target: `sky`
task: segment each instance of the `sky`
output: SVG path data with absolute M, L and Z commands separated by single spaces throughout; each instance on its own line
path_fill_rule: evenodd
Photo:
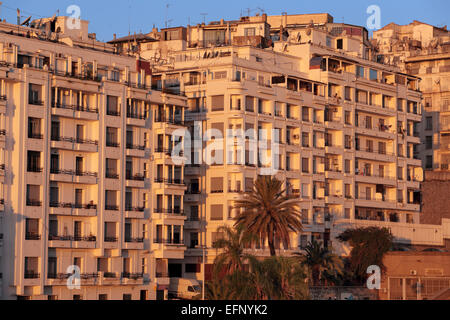
M 118 37 L 140 32 L 147 33 L 154 27 L 162 28 L 166 26 L 172 27 L 189 24 L 194 25 L 202 22 L 217 21 L 221 19 L 230 20 L 238 19 L 242 15 L 254 15 L 259 12 L 271 15 L 279 15 L 283 12 L 290 14 L 313 13 L 329 13 L 334 17 L 334 21 L 366 26 L 369 15 L 366 9 L 373 4 L 379 6 L 381 13 L 381 26 L 394 22 L 398 24 L 407 24 L 413 21 L 417 20 L 438 26 L 450 25 L 450 0 L 371 0 L 308 0 L 287 1 L 281 0 L 228 0 L 224 1 L 210 0 L 113 0 L 109 1 L 103 0 L 3 0 L 0 9 L 0 17 L 11 23 L 16 23 L 17 17 L 16 9 L 21 8 L 22 21 L 30 15 L 33 19 L 53 16 L 59 9 L 59 15 L 70 15 L 66 10 L 72 5 L 77 5 L 81 11 L 81 19 L 90 21 L 89 32 L 96 33 L 99 40 L 108 41 L 112 39 L 115 32 Z

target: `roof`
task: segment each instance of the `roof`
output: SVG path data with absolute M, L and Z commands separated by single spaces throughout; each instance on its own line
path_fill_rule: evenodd
M 108 43 L 112 44 L 117 43 L 135 41 L 149 41 L 149 42 L 153 41 L 157 41 L 157 40 L 145 34 L 139 33 L 140 34 L 136 34 L 127 36 L 120 38 L 115 39 L 108 42 Z

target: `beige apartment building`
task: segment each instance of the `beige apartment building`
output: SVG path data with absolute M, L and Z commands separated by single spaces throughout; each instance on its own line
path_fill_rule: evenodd
M 403 71 L 421 78 L 420 89 L 423 94 L 423 105 L 422 124 L 416 129 L 421 139 L 421 143 L 415 151 L 419 156 L 426 170 L 448 171 L 450 163 L 450 90 L 449 86 L 450 80 L 450 34 L 446 27 L 438 27 L 417 21 L 415 21 L 407 25 L 399 25 L 392 23 L 373 33 L 374 44 L 380 55 L 379 60 L 400 67 Z
M 29 28 L 0 22 L 1 133 L 0 138 L 1 155 L 0 262 L 0 299 L 163 299 L 169 280 L 163 268 L 169 259 L 182 259 L 184 250 L 183 241 L 183 162 L 175 166 L 162 150 L 151 150 L 160 137 L 169 137 L 174 129 L 183 127 L 186 100 L 183 96 L 150 90 L 151 71 L 148 65 L 134 57 L 116 54 L 113 46 L 99 42 L 88 31 L 88 21 L 81 21 L 81 29 L 69 29 L 65 16 L 33 22 Z M 74 269 L 81 282 L 79 288 L 71 287 Z M 166 203 L 159 202 L 164 196 Z
M 368 226 L 388 226 L 400 244 L 443 247 L 450 236 L 450 220 L 444 219 L 442 225 L 419 225 L 420 211 L 418 192 L 422 178 L 422 162 L 413 153 L 420 140 L 414 129 L 423 117 L 418 77 L 406 73 L 397 67 L 377 62 L 366 30 L 362 27 L 334 23 L 330 14 L 244 17 L 235 21 L 219 21 L 201 25 L 153 30 L 149 33 L 116 38 L 109 43 L 98 42 L 88 31 L 88 21 L 81 21 L 81 29 L 70 29 L 65 16 L 32 22 L 30 27 L 0 23 L 0 299 L 166 299 L 171 277 L 209 279 L 217 250 L 212 248 L 215 239 L 222 236 L 217 230 L 221 225 L 233 225 L 236 214 L 234 203 L 246 191 L 250 191 L 258 175 L 274 174 L 285 183 L 286 191 L 300 198 L 304 230 L 301 234 L 292 234 L 290 249 L 277 245 L 280 254 L 288 255 L 302 250 L 311 239 L 319 240 L 339 254 L 347 254 L 349 248 L 335 240 L 338 234 L 349 227 Z M 260 256 L 268 256 L 267 244 L 263 243 L 248 250 Z M 80 273 L 80 289 L 73 287 L 74 270 Z M 255 133 L 254 137 L 237 136 L 242 130 Z M 211 138 L 207 136 L 212 128 L 218 134 Z M 217 161 L 208 163 L 208 154 Z
M 422 118 L 422 97 L 419 91 L 419 78 L 402 72 L 400 68 L 377 62 L 367 31 L 362 27 L 334 23 L 329 14 L 244 17 L 235 21 L 219 21 L 201 25 L 154 30 L 150 33 L 111 40 L 119 52 L 133 54 L 151 62 L 153 71 L 152 86 L 158 89 L 184 93 L 188 98 L 187 123 L 192 136 L 204 137 L 211 128 L 225 137 L 240 130 L 257 130 L 256 136 L 269 140 L 269 149 L 264 152 L 271 161 L 259 161 L 264 155 L 252 156 L 250 139 L 215 139 L 201 144 L 205 150 L 212 142 L 224 151 L 212 155 L 221 160 L 213 164 L 202 161 L 188 162 L 184 171 L 187 187 L 184 203 L 187 220 L 184 227 L 187 250 L 183 259 L 169 261 L 170 276 L 202 279 L 204 271 L 208 280 L 217 250 L 211 247 L 216 238 L 223 236 L 216 230 L 223 225 L 233 225 L 236 214 L 233 204 L 246 191 L 250 191 L 257 176 L 267 174 L 275 167 L 277 177 L 285 182 L 286 191 L 301 198 L 304 232 L 291 235 L 291 248 L 284 248 L 278 243 L 279 253 L 288 255 L 300 250 L 312 239 L 320 240 L 340 254 L 347 254 L 349 249 L 335 239 L 345 228 L 363 226 L 385 226 L 391 229 L 399 244 L 444 246 L 446 238 L 450 238 L 450 225 L 446 219 L 442 226 L 419 225 L 420 207 L 419 189 L 423 176 L 421 160 L 414 156 L 414 150 L 420 141 L 415 129 Z M 268 255 L 267 244 L 261 243 L 250 250 L 261 257 Z M 202 160 L 201 149 L 193 148 L 190 159 Z M 205 271 L 200 267 L 203 260 L 206 265 Z M 205 247 L 206 261 L 202 259 Z

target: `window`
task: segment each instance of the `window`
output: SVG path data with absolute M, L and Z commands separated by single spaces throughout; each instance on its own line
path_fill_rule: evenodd
M 304 173 L 308 173 L 310 172 L 309 165 L 309 158 L 302 158 L 302 172 Z
M 215 178 L 211 178 L 211 193 L 223 193 L 224 190 L 223 185 L 223 177 L 217 177 Z
M 403 180 L 403 169 L 402 167 L 398 167 L 398 180 Z
M 36 206 L 40 207 L 42 204 L 40 198 L 40 186 L 38 185 L 27 185 L 27 192 L 26 196 L 27 202 L 27 206 Z
M 428 169 L 432 169 L 433 167 L 433 156 L 429 155 L 431 156 L 426 156 L 426 168 Z
M 43 137 L 41 133 L 41 120 L 42 119 L 29 117 L 28 120 L 28 138 L 33 139 L 42 139 Z
M 343 49 L 343 39 L 337 39 L 336 46 L 337 49 Z
M 433 148 L 433 137 L 431 136 L 426 136 L 426 149 L 429 150 Z
M 211 220 L 215 221 L 219 221 L 223 220 L 223 205 L 211 205 Z
M 108 300 L 108 298 L 107 294 L 99 294 L 99 300 L 102 301 Z
M 350 125 L 351 125 L 351 112 L 349 111 L 345 111 L 345 124 Z
M 345 184 L 345 197 L 348 199 L 352 198 L 351 193 L 351 185 L 349 184 Z
M 105 193 L 105 202 L 106 202 L 105 206 L 105 210 L 119 211 L 117 210 L 119 210 L 117 203 L 117 191 L 106 190 Z
M 310 139 L 309 133 L 302 133 L 302 146 L 306 148 L 309 147 L 310 147 L 309 141 Z
M 364 67 L 358 66 L 356 68 L 356 76 L 360 78 L 364 78 L 365 76 L 365 71 Z
M 302 194 L 302 198 L 307 199 L 311 198 L 310 197 L 309 188 L 310 190 L 309 184 L 304 184 L 306 183 L 302 184 L 302 191 L 301 189 Z
M 109 147 L 119 147 L 120 145 L 118 141 L 118 128 L 108 127 L 106 129 L 106 146 Z
M 309 122 L 310 120 L 310 108 L 306 107 L 303 107 L 302 110 L 302 120 L 306 122 Z
M 351 149 L 352 147 L 352 137 L 348 135 L 345 135 L 345 148 L 347 149 Z
M 368 129 L 372 129 L 372 117 L 368 116 L 366 116 L 365 119 L 366 120 L 365 123 L 365 128 Z
M 200 264 L 186 264 L 185 267 L 185 272 L 188 273 L 199 273 L 201 272 L 200 268 Z
M 130 294 L 123 294 L 123 300 L 126 301 L 132 300 L 132 295 Z
M 345 172 L 346 174 L 350 174 L 351 172 L 351 160 L 347 159 L 345 159 Z
M 226 79 L 227 77 L 227 71 L 219 71 L 214 73 L 214 78 L 215 80 L 222 79 Z
M 351 94 L 352 90 L 350 87 L 345 87 L 345 100 L 350 101 L 352 100 Z
M 212 96 L 211 99 L 211 110 L 214 111 L 224 111 L 224 95 L 219 95 L 217 96 Z
M 370 69 L 370 80 L 375 81 L 379 80 L 378 79 L 378 72 L 376 70 Z
M 41 153 L 36 151 L 28 151 L 27 171 L 30 172 L 40 172 L 42 171 L 41 166 L 41 161 L 40 157 Z
M 107 96 L 107 115 L 112 116 L 120 116 L 120 112 L 119 108 L 118 97 L 111 96 Z
M 432 130 L 433 128 L 433 120 L 432 122 L 433 118 L 431 117 L 426 117 L 426 130 Z
M 28 240 L 40 240 L 39 227 L 39 219 L 31 219 L 27 218 L 26 221 L 26 232 L 25 239 Z
M 255 36 L 256 29 L 254 28 L 245 28 L 244 31 L 244 35 L 247 36 Z

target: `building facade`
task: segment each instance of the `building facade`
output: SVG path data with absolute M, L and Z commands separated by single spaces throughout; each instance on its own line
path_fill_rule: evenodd
M 374 43 L 380 55 L 379 59 L 387 63 L 398 66 L 405 72 L 421 78 L 420 89 L 423 94 L 423 111 L 421 124 L 417 129 L 421 139 L 421 143 L 415 151 L 422 161 L 425 170 L 448 171 L 450 162 L 450 94 L 448 84 L 450 80 L 450 35 L 446 27 L 441 28 L 415 21 L 407 25 L 399 25 L 392 23 L 373 33 Z
M 186 119 L 193 145 L 197 137 L 209 136 L 208 130 L 216 130 L 223 139 L 205 139 L 198 149 L 191 149 L 191 156 L 185 170 L 187 189 L 184 205 L 187 217 L 185 228 L 186 251 L 184 260 L 173 260 L 169 266 L 170 275 L 201 279 L 205 273 L 208 280 L 217 250 L 211 247 L 216 238 L 223 236 L 216 230 L 223 225 L 232 226 L 237 212 L 233 204 L 244 192 L 249 191 L 258 175 L 273 174 L 284 182 L 287 192 L 296 195 L 301 201 L 304 230 L 301 234 L 292 234 L 290 248 L 276 244 L 280 254 L 291 254 L 302 249 L 310 240 L 319 240 L 339 254 L 348 254 L 349 248 L 335 240 L 341 232 L 350 227 L 377 226 L 390 228 L 399 243 L 444 246 L 449 225 L 437 226 L 419 225 L 420 205 L 419 189 L 423 176 L 421 160 L 413 154 L 421 141 L 415 129 L 422 118 L 422 108 L 419 78 L 405 73 L 399 68 L 378 62 L 366 30 L 362 27 L 334 23 L 331 15 L 313 15 L 244 17 L 235 21 L 220 21 L 193 26 L 155 30 L 130 42 L 130 38 L 116 39 L 111 42 L 121 52 L 133 53 L 151 62 L 153 71 L 152 84 L 155 88 L 184 92 L 188 99 Z M 252 156 L 251 139 L 247 138 L 240 142 L 235 136 L 235 132 L 253 130 L 260 141 L 270 141 L 268 150 L 258 150 L 256 158 Z M 205 164 L 208 147 L 212 142 L 221 152 L 213 154 L 217 162 Z M 267 244 L 262 243 L 249 250 L 260 256 L 268 256 Z M 202 270 L 201 262 L 207 266 Z
M 174 129 L 182 127 L 186 99 L 182 96 L 150 90 L 150 68 L 133 57 L 116 54 L 113 46 L 97 41 L 88 31 L 85 20 L 76 32 L 65 27 L 67 18 L 59 17 L 34 23 L 29 27 L 20 27 L 0 22 L 1 98 L 1 158 L 2 164 L 0 230 L 1 237 L 0 258 L 0 296 L 4 299 L 148 299 L 163 298 L 168 282 L 167 274 L 157 269 L 166 259 L 183 257 L 183 238 L 183 163 L 174 166 L 165 156 L 164 150 L 151 150 L 161 136 L 169 136 Z M 155 181 L 162 173 L 165 169 L 167 179 Z M 167 198 L 164 207 L 159 201 L 162 196 Z M 77 289 L 76 277 L 82 281 Z

